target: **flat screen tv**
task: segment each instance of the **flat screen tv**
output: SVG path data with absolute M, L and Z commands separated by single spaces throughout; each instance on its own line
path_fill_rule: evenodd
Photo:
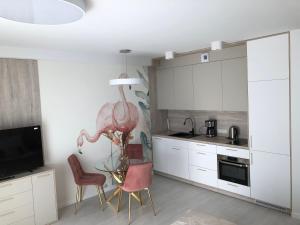
M 41 135 L 41 130 L 40 126 L 32 126 L 30 127 L 25 127 L 13 129 L 4 130 L 0 130 L 0 179 L 4 179 L 25 171 L 30 171 L 36 168 L 40 167 L 44 165 L 43 156 L 42 142 Z

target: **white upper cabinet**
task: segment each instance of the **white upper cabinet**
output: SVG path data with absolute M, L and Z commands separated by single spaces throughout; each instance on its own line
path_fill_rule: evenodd
M 249 82 L 248 93 L 249 91 L 249 126 L 251 149 L 254 150 L 289 155 L 290 153 L 290 148 L 289 103 L 289 80 L 275 80 L 271 81 Z
M 275 79 L 285 79 L 289 77 L 289 38 L 288 34 L 284 34 L 246 42 L 247 43 L 248 70 L 248 80 L 251 81 L 274 80 Z
M 193 88 L 194 90 L 193 83 L 193 67 L 191 66 L 182 66 L 180 67 L 175 67 L 174 70 L 174 97 L 173 95 L 174 101 L 175 109 L 180 110 L 192 110 L 193 108 L 193 101 L 194 97 Z
M 290 182 L 291 184 L 290 167 L 290 157 L 288 156 L 256 151 L 252 152 L 250 171 L 251 181 L 251 197 L 258 200 L 286 208 L 291 208 L 291 202 L 290 204 L 291 195 Z
M 222 67 L 223 99 L 223 111 L 248 111 L 248 103 L 247 70 L 247 57 L 242 58 L 238 58 L 234 59 L 226 60 L 222 62 Z
M 194 110 L 213 110 L 218 111 L 222 110 L 222 87 L 221 66 L 221 62 L 214 62 L 210 63 L 206 63 L 200 64 L 194 66 L 193 74 L 194 88 Z
M 173 71 L 172 67 L 167 69 L 161 69 L 157 70 L 157 105 L 158 109 L 175 109 L 174 102 L 174 78 Z

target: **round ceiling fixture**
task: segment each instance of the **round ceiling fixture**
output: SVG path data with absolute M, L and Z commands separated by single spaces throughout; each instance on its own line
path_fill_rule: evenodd
M 55 25 L 62 24 L 70 23 L 76 21 L 80 19 L 84 16 L 85 12 L 85 0 L 0 0 L 0 17 L 10 20 L 19 22 L 35 24 Z

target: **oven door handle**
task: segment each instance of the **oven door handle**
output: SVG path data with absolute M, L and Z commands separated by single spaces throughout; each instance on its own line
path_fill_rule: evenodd
M 225 161 L 221 160 L 218 161 L 221 162 L 223 164 L 229 165 L 236 166 L 243 168 L 247 168 L 249 166 L 246 164 L 239 164 Z

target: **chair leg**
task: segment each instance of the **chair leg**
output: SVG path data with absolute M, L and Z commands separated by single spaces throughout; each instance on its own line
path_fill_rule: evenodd
M 76 197 L 75 210 L 75 214 L 77 214 L 78 209 L 78 205 L 80 201 L 80 187 L 81 186 L 77 185 L 76 190 Z
M 83 186 L 80 186 L 80 202 L 82 202 L 83 198 Z
M 150 189 L 149 188 L 145 189 L 148 191 L 148 195 L 151 202 L 151 206 L 153 210 L 155 217 L 156 215 L 156 214 L 155 210 L 154 205 L 150 191 Z
M 103 210 L 103 204 L 100 190 L 99 186 L 96 186 L 98 194 L 99 201 L 99 205 L 100 209 L 102 208 Z
M 128 218 L 128 224 L 132 223 L 131 222 L 131 194 L 130 192 L 128 197 L 129 199 L 129 205 Z
M 107 200 L 104 190 L 103 186 L 101 186 L 102 193 L 105 201 Z
M 138 196 L 140 200 L 140 205 L 142 206 L 143 205 L 142 194 L 141 192 L 138 192 Z
M 118 199 L 117 212 L 121 211 L 120 210 L 120 205 L 122 201 L 122 198 L 123 192 L 121 189 L 119 193 Z

